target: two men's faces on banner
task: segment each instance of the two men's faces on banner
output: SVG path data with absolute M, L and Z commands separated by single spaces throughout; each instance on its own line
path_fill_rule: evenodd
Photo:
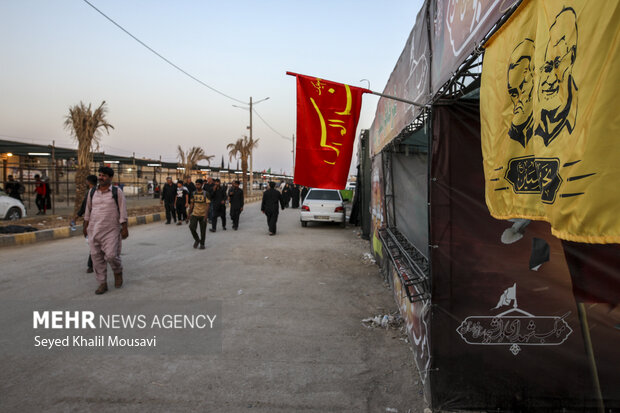
M 572 69 L 576 58 L 577 46 L 577 19 L 573 8 L 563 8 L 556 17 L 549 30 L 549 36 L 544 55 L 544 61 L 538 71 L 535 66 L 535 42 L 527 37 L 517 44 L 509 58 L 507 74 L 507 89 L 513 104 L 513 117 L 508 133 L 509 137 L 519 143 L 525 148 L 533 135 L 541 138 L 547 147 L 560 133 L 565 127 L 571 134 L 575 125 L 577 106 L 576 85 L 572 75 Z M 533 113 L 536 106 L 538 113 Z M 533 85 L 537 85 L 536 92 Z

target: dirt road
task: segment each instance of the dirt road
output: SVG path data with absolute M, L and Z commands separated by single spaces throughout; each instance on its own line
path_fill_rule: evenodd
M 207 234 L 207 250 L 195 250 L 187 227 L 158 223 L 133 228 L 123 247 L 125 286 L 95 297 L 96 283 L 92 274 L 86 274 L 87 246 L 81 237 L 0 250 L 0 302 L 62 300 L 68 303 L 81 300 L 98 304 L 117 301 L 158 303 L 168 300 L 215 300 L 221 303 L 221 348 L 202 355 L 147 355 L 124 352 L 108 355 L 78 353 L 69 349 L 53 354 L 25 355 L 5 347 L 0 354 L 0 411 L 44 411 L 177 412 L 196 411 L 219 412 L 423 412 L 420 384 L 409 345 L 398 330 L 363 327 L 361 319 L 397 310 L 390 292 L 384 285 L 377 266 L 362 260 L 369 244 L 357 237 L 357 228 L 319 225 L 300 227 L 298 210 L 287 209 L 280 214 L 277 236 L 268 237 L 266 221 L 255 202 L 243 212 L 239 231 L 226 230 Z M 10 329 L 31 331 L 32 325 L 14 325 Z M 11 331 L 3 331 L 3 341 L 11 340 Z M 1 310 L 7 315 L 12 310 L 5 305 Z

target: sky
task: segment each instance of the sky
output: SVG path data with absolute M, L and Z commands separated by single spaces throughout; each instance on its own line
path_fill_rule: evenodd
M 232 106 L 242 104 L 219 94 L 191 79 L 146 49 L 82 0 L 1 0 L 0 8 L 0 139 L 72 147 L 76 146 L 63 123 L 70 107 L 81 102 L 95 106 L 106 100 L 108 108 L 107 119 L 115 128 L 102 138 L 102 149 L 111 154 L 177 162 L 176 147 L 201 146 L 207 154 L 215 155 L 213 166 L 219 166 L 223 154 L 228 164 L 227 145 L 248 133 L 249 110 Z M 292 136 L 296 131 L 295 78 L 284 74 L 289 71 L 364 87 L 382 92 L 410 33 L 422 4 L 421 0 L 296 1 L 88 0 L 96 7 L 151 48 L 202 82 L 241 102 L 266 100 L 256 104 L 253 119 L 253 137 L 260 140 L 254 155 L 254 169 L 292 173 Z M 378 97 L 365 94 L 358 129 L 369 129 L 374 118 Z

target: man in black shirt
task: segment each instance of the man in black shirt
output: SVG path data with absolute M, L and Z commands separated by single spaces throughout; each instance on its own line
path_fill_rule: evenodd
M 244 202 L 244 198 L 243 191 L 239 188 L 240 180 L 234 181 L 230 190 L 228 194 L 229 198 L 230 206 L 230 215 L 233 225 L 233 229 L 236 230 L 238 229 L 240 213 L 243 211 Z
M 221 217 L 223 230 L 226 230 L 226 206 L 225 204 L 227 195 L 223 189 L 220 185 L 220 180 L 215 178 L 212 193 L 211 203 L 212 211 L 212 217 L 211 219 L 212 227 L 209 232 L 216 232 L 217 222 L 218 217 Z
M 161 199 L 160 203 L 165 205 L 166 224 L 171 224 L 171 216 L 176 224 L 176 211 L 175 202 L 176 198 L 177 186 L 173 184 L 172 178 L 170 176 L 166 178 L 166 184 L 164 184 L 161 193 Z
M 261 207 L 261 211 L 266 215 L 269 229 L 269 235 L 275 235 L 276 231 L 276 225 L 280 206 L 283 211 L 284 209 L 284 202 L 281 193 L 275 189 L 275 182 L 269 182 L 269 188 L 263 194 Z
M 212 198 L 214 185 L 214 181 L 211 177 L 207 177 L 205 182 L 203 184 L 203 189 L 206 190 L 210 198 Z M 209 204 L 208 217 L 208 223 L 212 223 L 213 209 L 213 204 L 211 203 Z

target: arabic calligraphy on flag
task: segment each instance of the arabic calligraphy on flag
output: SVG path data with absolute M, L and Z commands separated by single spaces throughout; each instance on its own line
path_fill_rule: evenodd
M 304 76 L 287 72 L 287 74 L 295 75 L 297 80 L 297 136 L 294 177 L 294 182 L 301 185 L 318 188 L 343 189 L 346 185 L 353 149 L 353 145 L 361 107 L 361 95 L 369 90 L 329 81 L 315 77 Z

